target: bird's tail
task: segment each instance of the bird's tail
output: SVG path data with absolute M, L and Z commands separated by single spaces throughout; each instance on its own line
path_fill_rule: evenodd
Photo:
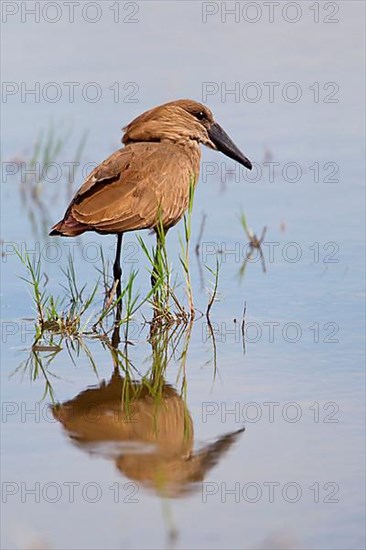
M 77 236 L 83 233 L 90 228 L 86 225 L 81 223 L 76 220 L 69 215 L 67 218 L 62 220 L 53 226 L 49 234 L 51 236 L 59 236 L 72 237 Z

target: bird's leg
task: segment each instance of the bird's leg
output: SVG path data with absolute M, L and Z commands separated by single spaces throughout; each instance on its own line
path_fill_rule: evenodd
M 120 328 L 119 324 L 120 318 L 118 320 L 118 317 L 120 317 L 120 311 L 117 309 L 116 321 L 111 340 L 112 347 L 116 349 L 118 349 L 119 344 L 121 340 L 120 339 Z
M 123 233 L 119 233 L 117 236 L 117 243 L 115 260 L 113 266 L 114 286 L 116 289 L 117 301 L 121 296 L 121 285 L 122 271 L 120 261 L 121 257 L 121 253 Z M 118 310 L 121 311 L 121 303 L 119 300 L 118 305 Z

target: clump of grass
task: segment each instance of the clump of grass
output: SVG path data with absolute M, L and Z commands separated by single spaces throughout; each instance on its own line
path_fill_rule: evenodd
M 193 205 L 195 188 L 194 179 L 190 177 L 189 186 L 189 200 L 187 213 L 184 217 L 184 241 L 180 236 L 180 242 L 181 250 L 180 261 L 183 268 L 185 278 L 187 295 L 188 299 L 190 315 L 193 320 L 195 313 L 193 300 L 193 296 L 190 272 L 189 259 L 189 249 L 191 237 L 191 225 Z
M 154 300 L 152 304 L 157 314 L 169 318 L 171 317 L 170 302 L 170 298 L 172 293 L 171 282 L 171 268 L 169 265 L 166 243 L 166 233 L 163 226 L 162 212 L 159 208 L 158 217 L 158 222 L 155 229 L 156 235 L 156 245 L 150 252 L 144 240 L 138 235 L 138 240 L 142 249 L 150 264 L 151 268 L 151 282 L 153 290 L 153 296 Z
M 135 282 L 139 271 L 132 269 L 122 290 L 120 298 L 113 300 L 108 300 L 106 305 L 102 310 L 94 326 L 95 329 L 103 324 L 104 320 L 116 310 L 120 313 L 116 318 L 116 323 L 119 327 L 123 324 L 128 324 L 132 319 L 136 313 L 142 306 L 146 302 L 150 299 L 153 293 L 153 288 L 142 300 L 140 297 L 140 293 L 134 291 Z M 104 283 L 107 294 L 109 294 L 108 287 L 109 286 Z M 103 280 L 106 281 L 105 275 L 103 275 Z M 123 316 L 119 315 L 122 311 Z
M 86 284 L 82 288 L 78 288 L 72 257 L 69 255 L 67 268 L 62 270 L 65 276 L 67 284 L 62 286 L 66 293 L 63 298 L 55 297 L 47 291 L 47 278 L 43 275 L 40 258 L 33 257 L 32 260 L 27 253 L 21 254 L 16 248 L 15 251 L 27 272 L 28 277 L 21 277 L 30 287 L 37 315 L 36 322 L 36 341 L 40 338 L 45 331 L 70 335 L 79 335 L 83 330 L 81 323 L 86 312 L 90 309 L 97 291 L 99 280 L 95 285 L 91 293 L 84 297 L 86 288 Z
M 143 239 L 138 235 L 137 237 L 141 247 L 150 264 L 151 269 L 150 273 L 151 275 L 152 289 L 148 296 L 144 301 L 148 301 L 152 305 L 154 313 L 153 318 L 153 323 L 157 325 L 169 325 L 176 322 L 187 321 L 187 314 L 175 293 L 175 285 L 171 285 L 171 277 L 172 271 L 169 264 L 166 243 L 166 233 L 163 226 L 161 213 L 159 213 L 159 220 L 155 230 L 157 237 L 157 245 L 150 251 Z M 172 308 L 174 303 L 175 309 Z
M 163 214 L 159 208 L 158 214 L 158 222 L 155 228 L 157 240 L 156 246 L 150 251 L 143 239 L 138 235 L 137 237 L 141 247 L 150 264 L 151 269 L 150 273 L 153 287 L 153 299 L 151 303 L 154 309 L 154 322 L 169 324 L 177 322 L 187 322 L 195 317 L 195 312 L 189 262 L 190 258 L 189 251 L 191 236 L 191 224 L 195 185 L 194 178 L 190 178 L 189 183 L 189 196 L 187 214 L 183 217 L 184 229 L 184 236 L 179 235 L 180 249 L 179 259 L 182 266 L 186 286 L 186 290 L 188 301 L 188 312 L 177 296 L 176 291 L 176 279 L 174 285 L 171 284 L 172 276 L 172 270 L 168 258 L 166 243 L 166 232 L 163 225 Z

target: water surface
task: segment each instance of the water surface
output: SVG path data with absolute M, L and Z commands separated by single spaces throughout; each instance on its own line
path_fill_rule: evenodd
M 172 335 L 172 330 L 153 343 L 147 341 L 148 331 L 140 314 L 135 317 L 127 353 L 133 381 L 125 382 L 127 357 L 116 358 L 112 349 L 98 339 L 85 338 L 85 347 L 72 353 L 66 340 L 47 368 L 55 402 L 60 406 L 54 410 L 41 368 L 32 380 L 31 348 L 34 336 L 34 307 L 19 259 L 10 252 L 10 242 L 41 256 L 50 291 L 60 295 L 70 241 L 48 239 L 44 229 L 61 218 L 68 201 L 65 179 L 46 184 L 43 196 L 48 205 L 45 212 L 23 201 L 19 175 L 2 177 L 2 238 L 5 244 L 2 268 L 2 444 L 3 512 L 2 544 L 4 548 L 269 548 L 364 549 L 364 265 L 364 164 L 362 154 L 364 123 L 363 2 L 336 2 L 338 23 L 325 23 L 323 7 L 317 24 L 308 2 L 302 2 L 302 15 L 297 23 L 288 23 L 281 14 L 272 24 L 264 14 L 255 24 L 219 13 L 203 21 L 204 2 L 138 2 L 137 23 L 113 23 L 109 2 L 102 2 L 103 17 L 93 25 L 77 16 L 72 24 L 64 14 L 57 24 L 12 16 L 2 30 L 4 81 L 30 86 L 55 82 L 64 90 L 64 82 L 98 83 L 103 97 L 93 104 L 77 93 L 72 103 L 65 94 L 55 103 L 14 93 L 3 105 L 3 161 L 30 159 L 39 130 L 53 122 L 57 129 L 72 128 L 72 134 L 57 162 L 72 162 L 82 133 L 89 131 L 81 163 L 101 161 L 120 144 L 121 127 L 144 109 L 180 96 L 206 100 L 220 122 L 248 157 L 258 164 L 263 175 L 250 182 L 242 172 L 229 176 L 235 165 L 214 151 L 204 151 L 201 178 L 195 197 L 191 259 L 192 282 L 197 310 L 205 312 L 213 277 L 204 264 L 214 269 L 217 253 L 221 263 L 218 296 L 211 313 L 215 347 L 205 317 L 198 314 L 191 330 L 182 330 L 173 356 L 164 339 Z M 78 280 L 91 289 L 99 276 L 93 256 L 102 244 L 107 258 L 113 259 L 114 238 L 89 235 L 75 241 L 74 256 Z M 267 272 L 258 261 L 249 262 L 241 280 L 238 275 L 247 249 L 247 238 L 238 218 L 242 210 L 257 236 L 267 226 L 263 249 Z M 135 234 L 125 240 L 125 277 L 133 266 L 139 270 L 135 288 L 145 295 L 150 281 Z M 137 392 L 139 412 L 137 426 L 118 417 L 118 396 L 126 387 Z M 155 401 L 147 396 L 142 381 L 157 364 L 164 368 Z M 182 282 L 178 256 L 180 226 L 169 233 L 169 257 Z M 85 399 L 98 402 L 105 423 L 85 422 Z M 289 82 L 302 92 L 297 103 L 285 99 L 281 93 Z M 158 422 L 159 440 L 145 426 L 162 407 L 165 413 Z M 249 82 L 263 94 L 257 102 L 248 101 L 243 91 Z M 203 213 L 207 214 L 198 261 L 194 253 Z M 101 284 L 91 314 L 97 315 L 103 296 Z M 120 82 L 121 99 L 115 103 L 111 86 Z M 268 100 L 268 82 L 276 83 L 273 101 Z M 302 168 L 297 182 L 288 162 Z M 226 93 L 239 83 L 240 97 Z M 242 322 L 245 304 L 245 347 L 243 351 Z M 209 82 L 217 92 L 203 98 Z M 56 262 L 49 243 L 58 243 Z M 45 366 L 50 353 L 38 352 Z M 136 102 L 125 101 L 133 88 Z M 74 188 L 82 182 L 79 170 Z

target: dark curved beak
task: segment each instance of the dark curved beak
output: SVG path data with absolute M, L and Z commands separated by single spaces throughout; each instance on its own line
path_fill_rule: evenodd
M 238 162 L 250 170 L 252 169 L 252 163 L 237 147 L 228 135 L 222 128 L 219 124 L 215 122 L 211 126 L 208 130 L 208 134 L 210 139 L 214 144 L 218 150 L 230 158 Z

